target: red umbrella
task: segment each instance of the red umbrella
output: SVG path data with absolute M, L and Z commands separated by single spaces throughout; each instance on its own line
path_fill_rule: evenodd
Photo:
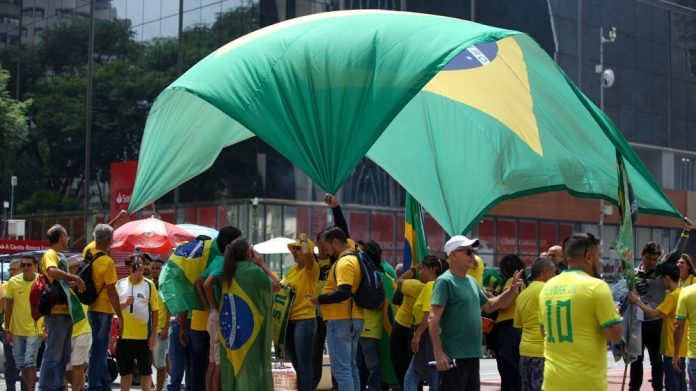
M 112 250 L 120 252 L 134 252 L 137 246 L 144 253 L 151 253 L 164 255 L 168 255 L 171 249 L 181 242 L 196 239 L 192 234 L 174 225 L 150 216 L 150 218 L 128 222 L 114 231 Z

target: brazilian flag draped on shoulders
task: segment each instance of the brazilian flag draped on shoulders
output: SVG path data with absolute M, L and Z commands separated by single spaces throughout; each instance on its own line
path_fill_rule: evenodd
M 171 314 L 176 314 L 194 309 L 199 310 L 204 309 L 198 298 L 195 287 L 195 282 L 212 259 L 211 254 L 215 254 L 216 247 L 214 240 L 194 240 L 179 245 L 165 264 L 161 272 L 159 282 L 160 289 L 159 294 Z
M 272 284 L 270 280 L 260 268 L 250 262 L 238 262 L 232 282 L 223 281 L 220 317 L 220 331 L 219 338 L 221 346 L 221 386 L 223 391 L 244 390 L 273 391 L 273 384 L 271 366 L 271 340 L 273 333 L 273 323 L 271 319 Z

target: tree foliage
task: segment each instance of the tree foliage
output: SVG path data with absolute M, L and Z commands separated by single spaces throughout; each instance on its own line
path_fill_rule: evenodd
M 87 66 L 89 27 L 88 20 L 76 18 L 45 29 L 40 42 L 35 45 L 12 46 L 0 51 L 0 62 L 13 72 L 0 71 L 0 140 L 5 150 L 0 155 L 0 197 L 10 189 L 3 185 L 9 182 L 9 173 L 20 176 L 20 185 L 17 189 L 18 213 L 41 211 L 74 210 L 84 189 Z M 95 42 L 91 154 L 92 178 L 99 184 L 108 183 L 111 162 L 137 159 L 143 130 L 149 109 L 159 93 L 177 77 L 177 56 L 179 44 L 177 38 L 159 38 L 145 42 L 136 42 L 129 20 L 100 21 L 95 24 Z M 250 6 L 219 14 L 212 25 L 196 25 L 183 32 L 183 70 L 187 69 L 221 45 L 258 28 L 258 7 Z M 227 153 L 211 170 L 182 190 L 183 200 L 196 200 L 203 196 L 229 195 L 229 186 L 234 186 L 238 180 L 225 175 L 230 166 L 248 165 L 255 160 L 249 152 Z M 22 96 L 34 103 L 13 103 L 7 90 L 8 83 L 15 86 L 18 59 L 20 66 L 19 84 Z M 97 198 L 102 207 L 107 207 L 108 199 L 100 184 Z M 254 169 L 242 178 L 247 185 L 256 180 Z M 25 111 L 31 120 L 32 128 L 28 129 Z

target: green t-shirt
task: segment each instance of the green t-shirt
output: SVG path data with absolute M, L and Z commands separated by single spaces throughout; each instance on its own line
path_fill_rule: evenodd
M 224 256 L 218 254 L 208 265 L 204 271 L 201 275 L 201 278 L 205 280 L 206 279 L 211 276 L 217 277 L 221 281 L 223 274 Z M 222 290 L 220 281 L 218 281 L 213 288 L 216 299 L 220 302 L 222 295 Z M 212 256 L 212 250 L 211 253 Z
M 431 301 L 431 306 L 439 305 L 444 308 L 439 324 L 440 328 L 439 332 L 443 349 L 450 358 L 476 358 L 481 357 L 482 325 L 481 320 L 481 306 L 488 302 L 488 299 L 473 277 L 468 276 L 460 277 L 453 274 L 449 270 L 435 280 Z

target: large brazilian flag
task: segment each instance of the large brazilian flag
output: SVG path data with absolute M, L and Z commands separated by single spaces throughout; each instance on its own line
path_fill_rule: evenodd
M 165 264 L 160 274 L 159 281 L 159 294 L 171 314 L 176 314 L 194 309 L 199 310 L 204 310 L 196 292 L 195 283 L 207 266 L 213 240 L 194 240 L 178 246 Z
M 272 302 L 272 283 L 260 268 L 250 262 L 237 262 L 235 276 L 231 283 L 223 281 L 223 288 L 220 313 L 221 375 L 221 386 L 224 391 L 244 391 L 248 390 L 273 391 L 273 382 L 271 368 L 271 341 L 273 333 L 273 323 L 271 318 Z
M 379 165 L 406 189 L 451 236 L 468 231 L 495 205 L 507 199 L 551 191 L 566 191 L 577 197 L 601 198 L 619 205 L 619 179 L 615 164 L 616 152 L 623 157 L 641 213 L 680 216 L 616 126 L 583 94 L 534 40 L 523 33 L 441 16 L 376 10 L 326 12 L 285 21 L 259 30 L 224 45 L 190 69 L 157 96 L 144 130 L 130 212 L 138 210 L 211 166 L 222 148 L 252 137 L 260 137 L 330 193 L 334 193 L 365 155 Z

